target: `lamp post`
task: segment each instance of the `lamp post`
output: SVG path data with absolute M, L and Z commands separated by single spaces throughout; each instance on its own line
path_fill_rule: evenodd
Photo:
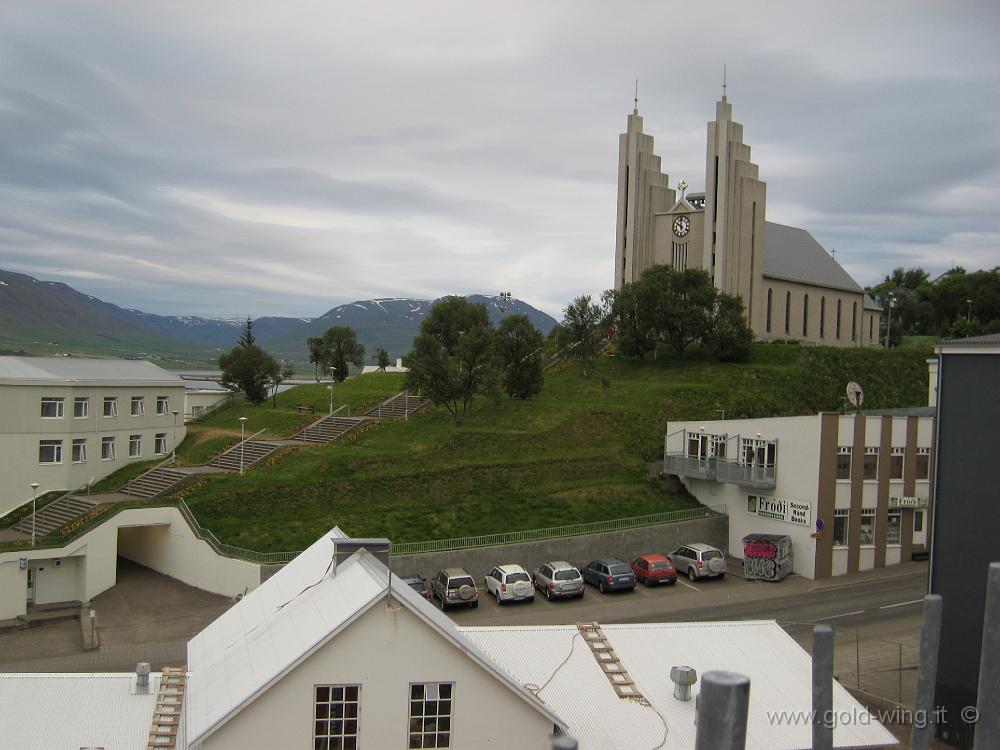
M 238 418 L 241 425 L 240 459 L 239 472 L 240 477 L 244 475 L 244 446 L 245 424 L 248 418 L 244 416 Z
M 172 462 L 176 462 L 177 433 L 177 417 L 180 411 L 176 410 L 172 410 L 173 420 L 173 429 L 172 452 Z
M 890 293 L 889 296 L 889 309 L 887 327 L 886 341 L 885 348 L 890 348 L 891 321 L 892 311 L 895 305 L 895 296 Z
M 972 302 L 971 298 L 966 300 L 967 304 L 967 321 L 971 323 L 971 314 Z
M 34 547 L 36 538 L 36 508 L 37 490 L 40 485 L 36 482 L 29 484 L 33 491 L 32 510 L 32 525 L 31 546 Z

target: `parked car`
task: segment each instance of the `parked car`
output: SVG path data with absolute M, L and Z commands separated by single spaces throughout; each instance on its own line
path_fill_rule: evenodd
M 422 576 L 418 575 L 404 575 L 399 576 L 401 580 L 423 596 L 425 598 L 430 598 L 430 593 L 426 579 Z
M 547 599 L 560 598 L 580 597 L 584 595 L 585 586 L 583 578 L 580 572 L 576 567 L 565 561 L 556 561 L 545 563 L 533 572 L 532 578 L 535 589 L 543 593 Z
M 726 571 L 726 563 L 725 556 L 719 549 L 703 543 L 695 543 L 682 546 L 668 556 L 679 573 L 686 573 L 692 581 L 706 577 L 713 577 L 724 578 Z
M 446 610 L 451 606 L 466 605 L 478 608 L 478 591 L 471 575 L 461 568 L 449 568 L 439 571 L 432 580 L 431 589 L 433 597 L 439 600 L 442 610 Z
M 664 583 L 671 585 L 675 584 L 677 579 L 676 569 L 670 559 L 664 555 L 651 553 L 642 555 L 631 562 L 631 568 L 635 574 L 637 582 L 641 582 L 648 586 Z
M 588 565 L 581 569 L 581 573 L 585 581 L 595 586 L 603 593 L 611 590 L 634 589 L 636 581 L 635 575 L 629 564 L 619 559 L 608 558 L 591 561 Z
M 531 578 L 522 566 L 515 564 L 495 566 L 485 577 L 486 590 L 495 597 L 499 605 L 509 601 L 534 601 L 534 589 L 531 583 Z

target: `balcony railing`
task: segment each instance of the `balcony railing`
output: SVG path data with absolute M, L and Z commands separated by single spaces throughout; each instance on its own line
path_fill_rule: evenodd
M 716 477 L 718 481 L 730 482 L 758 489 L 773 489 L 776 484 L 776 470 L 775 466 L 745 465 L 737 462 L 720 460 L 716 465 Z
M 716 459 L 703 459 L 689 456 L 679 453 L 669 453 L 664 456 L 664 472 L 687 477 L 711 480 L 716 479 Z

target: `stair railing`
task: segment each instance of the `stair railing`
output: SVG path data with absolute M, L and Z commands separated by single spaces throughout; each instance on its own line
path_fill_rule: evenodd
M 50 503 L 46 504 L 42 509 L 32 514 L 26 515 L 24 520 L 30 519 L 33 516 L 35 516 L 34 522 L 37 524 L 46 518 L 46 511 L 51 507 L 56 505 L 66 498 L 70 496 L 78 493 L 85 488 L 89 489 L 90 484 L 89 482 L 68 491 Z
M 124 492 L 125 489 L 130 483 L 138 481 L 153 472 L 163 467 L 167 464 L 175 460 L 173 456 L 168 456 L 168 457 L 150 469 L 131 479 L 126 482 L 119 488 L 119 492 Z

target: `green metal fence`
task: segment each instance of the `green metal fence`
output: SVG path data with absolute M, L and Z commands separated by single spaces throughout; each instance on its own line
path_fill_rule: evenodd
M 212 532 L 201 525 L 183 500 L 177 500 L 177 506 L 195 533 L 221 555 L 243 560 L 262 565 L 287 563 L 299 555 L 301 551 L 287 552 L 259 552 L 230 545 L 220 542 Z

